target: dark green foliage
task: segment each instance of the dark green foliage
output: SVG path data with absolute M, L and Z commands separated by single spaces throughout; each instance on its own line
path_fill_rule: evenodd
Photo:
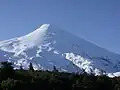
M 24 70 L 21 64 L 20 69 L 20 70 Z
M 30 63 L 29 68 L 30 71 L 34 71 L 34 69 L 32 63 Z
M 13 70 L 12 64 L 7 62 L 3 62 L 1 63 L 0 76 L 0 90 L 120 90 L 120 77 L 116 78 L 110 78 L 106 76 L 98 76 L 90 75 L 85 73 L 79 74 L 72 73 L 58 72 L 58 70 L 54 66 L 53 69 L 54 69 L 53 72 L 47 71 L 34 71 L 34 70 L 31 63 L 30 66 L 29 70 Z
M 16 80 L 8 78 L 7 80 L 3 80 L 1 83 L 1 88 L 4 90 L 16 90 L 16 88 L 20 88 L 20 81 L 18 80 Z
M 53 69 L 54 72 L 58 72 L 57 68 L 54 66 Z
M 12 63 L 8 62 L 1 62 L 1 71 L 0 69 L 1 75 L 0 80 L 1 82 L 1 79 L 7 79 L 7 77 L 12 78 L 14 76 L 14 72 L 13 68 Z

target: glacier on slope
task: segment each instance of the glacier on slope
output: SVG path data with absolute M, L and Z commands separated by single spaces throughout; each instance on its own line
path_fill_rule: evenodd
M 15 68 L 19 68 L 22 65 L 26 70 L 28 67 L 30 62 L 33 63 L 34 69 L 53 70 L 53 66 L 57 66 L 56 67 L 59 71 L 72 72 L 81 72 L 79 71 L 84 70 L 88 73 L 93 73 L 96 75 L 98 75 L 104 72 L 108 73 L 112 73 L 119 72 L 120 68 L 120 63 L 119 58 L 120 60 L 120 55 L 110 52 L 107 50 L 103 48 L 97 46 L 89 42 L 70 33 L 66 31 L 60 29 L 49 24 L 43 24 L 42 26 L 34 31 L 33 32 L 21 37 L 17 37 L 9 40 L 1 41 L 0 44 L 0 56 L 2 60 L 6 60 L 10 61 L 14 63 Z

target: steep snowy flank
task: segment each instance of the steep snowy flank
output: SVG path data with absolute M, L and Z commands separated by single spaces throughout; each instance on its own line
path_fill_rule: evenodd
M 32 62 L 34 67 L 34 69 L 53 70 L 53 66 L 57 66 L 56 67 L 59 71 L 72 72 L 81 72 L 79 71 L 84 70 L 88 73 L 94 73 L 95 75 L 99 75 L 103 73 L 112 73 L 119 72 L 120 70 L 120 63 L 119 58 L 120 60 L 120 55 L 110 52 L 93 44 L 67 32 L 67 31 L 62 30 L 49 24 L 43 24 L 42 26 L 34 31 L 33 32 L 21 37 L 17 37 L 9 40 L 1 41 L 0 44 L 0 56 L 2 60 L 7 60 L 13 62 L 14 62 L 14 64 L 15 68 L 19 68 L 22 65 L 26 70 L 28 67 L 30 62 Z

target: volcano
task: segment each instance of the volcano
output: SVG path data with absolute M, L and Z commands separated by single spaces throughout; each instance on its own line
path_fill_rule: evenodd
M 74 35 L 73 34 L 49 24 L 43 24 L 39 28 L 32 32 L 24 36 L 18 37 L 12 39 L 1 41 L 0 42 L 0 55 L 1 61 L 8 61 L 14 63 L 14 65 L 15 69 L 19 69 L 20 66 L 23 66 L 24 69 L 28 69 L 30 63 L 32 63 L 35 70 L 53 70 L 54 65 L 59 71 L 64 72 L 80 72 L 83 70 L 88 73 L 94 73 L 95 75 L 99 75 L 103 73 L 112 73 L 119 72 L 120 70 L 120 55 L 109 51 L 96 45 L 81 38 Z

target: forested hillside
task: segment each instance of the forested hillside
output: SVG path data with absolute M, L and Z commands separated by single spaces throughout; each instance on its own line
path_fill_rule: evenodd
M 14 70 L 11 63 L 7 62 L 1 62 L 0 77 L 0 90 L 120 90 L 120 77 L 110 78 L 106 76 L 99 76 L 89 75 L 84 72 L 80 74 L 79 75 L 74 73 L 70 73 L 58 72 L 58 71 L 54 65 L 53 70 L 52 72 L 48 71 L 34 71 L 34 70 L 31 63 L 29 66 L 29 70 L 24 70 L 21 65 L 20 70 Z

